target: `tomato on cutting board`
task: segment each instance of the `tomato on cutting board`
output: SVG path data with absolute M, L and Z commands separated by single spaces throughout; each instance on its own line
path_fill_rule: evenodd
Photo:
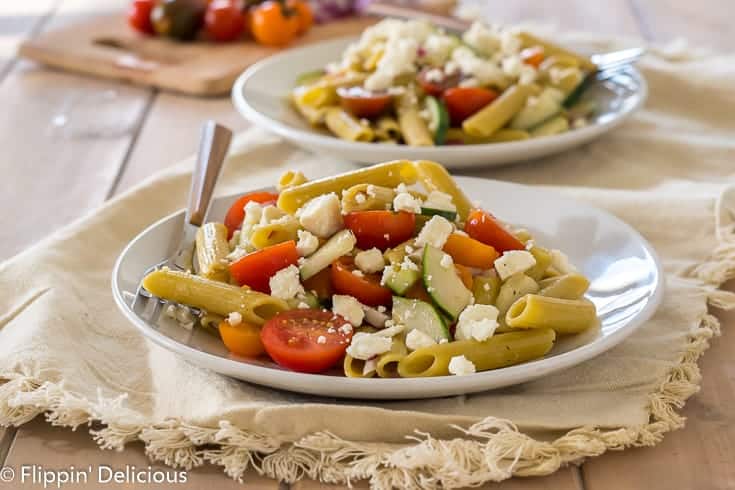
M 270 294 L 269 280 L 278 271 L 291 265 L 296 265 L 299 257 L 297 251 L 295 242 L 292 240 L 270 246 L 248 254 L 229 265 L 230 276 L 240 285 L 245 285 L 257 291 Z
M 245 28 L 246 16 L 239 2 L 231 0 L 215 0 L 208 4 L 204 20 L 205 30 L 208 36 L 213 40 L 221 42 L 226 42 L 238 39 L 242 34 Z
M 489 104 L 498 96 L 497 92 L 490 89 L 475 87 L 456 87 L 444 91 L 443 98 L 450 116 L 451 122 L 453 126 L 460 126 L 464 120 L 468 118 Z
M 130 4 L 128 10 L 127 18 L 129 25 L 139 32 L 146 34 L 154 34 L 155 31 L 151 22 L 151 13 L 156 3 L 154 0 L 133 0 Z
M 288 0 L 287 3 L 288 8 L 292 10 L 298 18 L 297 36 L 303 34 L 310 29 L 313 24 L 314 20 L 313 12 L 308 2 L 304 0 Z
M 311 309 L 305 310 L 296 309 L 280 313 L 265 323 L 261 330 L 261 340 L 268 355 L 279 365 L 298 372 L 317 373 L 325 371 L 340 361 L 352 339 L 353 331 L 351 325 L 347 328 L 341 328 L 349 324 L 344 318 L 329 311 Z
M 257 202 L 263 204 L 275 204 L 278 198 L 278 194 L 269 192 L 253 192 L 240 197 L 232 204 L 227 213 L 224 220 L 224 224 L 228 229 L 228 239 L 231 238 L 234 232 L 241 227 L 245 214 L 244 208 L 247 203 L 251 201 Z
M 371 306 L 390 305 L 392 300 L 392 294 L 391 290 L 381 285 L 381 274 L 357 274 L 353 273 L 356 269 L 353 258 L 345 256 L 334 262 L 331 267 L 331 283 L 333 288 L 336 293 L 352 296 L 365 305 Z
M 351 230 L 357 239 L 357 246 L 364 250 L 376 247 L 383 251 L 389 248 L 394 247 L 412 237 L 414 233 L 416 218 L 415 214 L 404 211 L 397 212 L 385 210 L 353 211 L 344 216 L 345 226 Z
M 475 209 L 469 213 L 465 226 L 465 231 L 470 237 L 494 248 L 497 253 L 501 254 L 506 251 L 513 250 L 525 250 L 525 245 L 502 226 L 493 215 L 483 210 Z
M 300 19 L 298 13 L 290 9 L 281 2 L 273 1 L 267 1 L 258 5 L 251 9 L 250 22 L 250 31 L 257 42 L 261 44 L 273 46 L 284 46 L 290 43 L 297 35 L 301 27 Z

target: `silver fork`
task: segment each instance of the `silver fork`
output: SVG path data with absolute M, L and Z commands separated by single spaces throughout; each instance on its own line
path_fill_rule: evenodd
M 222 169 L 232 136 L 232 131 L 210 120 L 203 125 L 197 159 L 193 173 L 183 226 L 176 240 L 172 240 L 172 254 L 165 260 L 152 266 L 144 272 L 143 277 L 154 270 L 164 267 L 184 271 L 195 271 L 197 266 L 194 254 L 196 233 L 200 226 L 204 223 L 211 204 L 214 189 Z M 131 307 L 136 314 L 150 324 L 156 324 L 165 305 L 170 303 L 151 294 L 140 283 Z M 200 313 L 197 309 L 188 307 L 195 316 Z

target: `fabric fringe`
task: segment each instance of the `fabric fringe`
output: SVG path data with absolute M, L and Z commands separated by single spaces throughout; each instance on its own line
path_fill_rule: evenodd
M 150 459 L 178 468 L 191 469 L 208 462 L 223 467 L 225 474 L 241 482 L 248 470 L 289 483 L 305 478 L 349 485 L 368 478 L 373 489 L 448 489 L 479 486 L 488 481 L 500 481 L 515 476 L 540 476 L 549 474 L 568 464 L 575 464 L 608 451 L 640 446 L 653 446 L 661 441 L 665 433 L 683 427 L 686 419 L 678 413 L 687 399 L 698 391 L 701 378 L 697 360 L 709 346 L 710 339 L 721 332 L 717 317 L 705 313 L 691 334 L 687 348 L 648 400 L 649 422 L 641 426 L 612 429 L 581 426 L 550 442 L 538 441 L 524 434 L 510 421 L 489 417 L 466 428 L 454 426 L 463 437 L 447 440 L 418 432 L 405 444 L 385 444 L 348 441 L 328 432 L 314 433 L 294 442 L 283 441 L 271 436 L 242 430 L 224 420 L 215 428 L 193 426 L 174 419 L 155 424 L 129 423 L 141 417 L 124 407 L 125 397 L 108 398 L 99 392 L 97 401 L 87 400 L 65 390 L 63 383 L 43 382 L 37 366 L 16 367 L 0 373 L 0 426 L 19 426 L 43 413 L 51 424 L 74 428 L 100 422 L 104 428 L 89 431 L 102 449 L 122 450 L 127 443 L 140 439 Z M 718 289 L 719 285 L 735 277 L 735 245 L 723 245 L 706 261 L 683 274 L 700 282 L 711 306 L 724 309 L 735 309 L 735 294 Z

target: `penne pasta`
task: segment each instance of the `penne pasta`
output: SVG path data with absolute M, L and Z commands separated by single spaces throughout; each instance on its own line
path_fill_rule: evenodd
M 515 274 L 506 280 L 501 286 L 499 290 L 495 305 L 499 311 L 501 316 L 505 314 L 514 302 L 520 298 L 528 294 L 532 294 L 538 292 L 539 288 L 538 283 L 528 276 L 524 274 Z
M 568 131 L 569 125 L 567 118 L 563 116 L 557 116 L 547 121 L 535 128 L 530 133 L 532 138 L 552 135 L 562 133 Z
M 252 229 L 249 239 L 250 244 L 257 249 L 262 249 L 280 243 L 291 240 L 297 241 L 297 232 L 299 228 L 298 220 L 292 216 L 289 215 L 266 224 L 255 225 Z
M 345 376 L 353 378 L 371 378 L 376 375 L 376 371 L 373 369 L 366 371 L 366 361 L 360 359 L 356 359 L 349 355 L 345 355 L 343 363 L 343 369 Z
M 518 35 L 520 37 L 522 45 L 525 48 L 536 46 L 541 46 L 543 49 L 546 56 L 555 56 L 562 57 L 567 59 L 572 58 L 576 60 L 581 68 L 588 72 L 592 72 L 596 71 L 596 67 L 589 58 L 577 54 L 562 47 L 545 40 L 543 40 L 527 32 L 519 32 Z
M 404 96 L 399 102 L 396 110 L 398 117 L 398 122 L 403 139 L 408 146 L 434 146 L 434 140 L 432 135 L 425 120 L 421 117 L 418 105 L 414 97 Z
M 368 184 L 358 184 L 343 191 L 341 203 L 343 213 L 356 211 L 375 210 L 384 210 L 390 208 L 396 193 L 392 188 Z
M 532 90 L 526 85 L 514 85 L 507 90 L 499 97 L 463 122 L 462 129 L 470 135 L 478 137 L 489 137 L 509 122 L 521 109 L 525 104 Z
M 543 278 L 546 271 L 552 262 L 552 257 L 550 253 L 547 249 L 535 245 L 530 248 L 529 252 L 533 255 L 536 261 L 536 265 L 527 271 L 526 274 L 537 282 Z
M 538 294 L 562 299 L 580 299 L 588 289 L 590 284 L 588 279 L 580 274 L 576 273 L 571 273 L 563 275 L 544 279 L 539 282 L 540 290 Z
M 203 225 L 197 230 L 196 237 L 196 256 L 199 269 L 198 274 L 208 279 L 224 282 L 229 282 L 229 275 L 227 259 L 230 249 L 227 237 L 228 233 L 227 227 L 223 224 L 210 222 Z
M 277 190 L 281 191 L 285 189 L 306 183 L 308 180 L 301 171 L 294 171 L 290 170 L 283 173 L 279 179 L 277 186 Z
M 325 124 L 330 131 L 340 138 L 350 141 L 355 141 L 368 142 L 373 140 L 374 136 L 373 132 L 369 125 L 363 123 L 344 110 L 338 107 L 331 107 L 327 109 L 325 116 Z
M 393 338 L 391 350 L 378 356 L 376 367 L 376 372 L 379 377 L 384 378 L 389 378 L 398 377 L 398 366 L 402 359 L 403 359 L 407 356 L 408 352 L 405 342 L 405 335 L 399 335 Z
M 497 274 L 490 274 L 486 275 L 479 275 L 474 277 L 473 280 L 472 292 L 475 299 L 475 303 L 478 304 L 495 305 L 499 293 L 501 282 Z
M 382 141 L 400 141 L 402 138 L 401 130 L 397 120 L 391 116 L 382 116 L 376 121 L 374 130 L 376 137 Z
M 594 304 L 587 300 L 570 300 L 532 294 L 519 298 L 506 313 L 506 322 L 510 327 L 529 329 L 545 329 L 550 328 L 560 334 L 571 334 L 581 332 L 591 327 L 596 322 L 596 310 Z
M 438 190 L 451 196 L 459 217 L 462 220 L 466 219 L 472 206 L 470 201 L 451 176 L 443 166 L 439 163 L 427 160 L 422 160 L 415 162 L 419 172 L 421 181 L 431 190 Z

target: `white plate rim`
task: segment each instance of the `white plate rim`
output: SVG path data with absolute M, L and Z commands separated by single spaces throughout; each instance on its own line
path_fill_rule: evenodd
M 534 188 L 535 192 L 540 193 L 547 197 L 582 206 L 597 214 L 601 214 L 627 229 L 653 261 L 656 270 L 654 290 L 643 308 L 623 326 L 601 339 L 553 356 L 499 369 L 481 372 L 465 376 L 450 376 L 419 378 L 353 378 L 302 373 L 245 363 L 204 352 L 179 342 L 159 332 L 137 317 L 131 310 L 117 284 L 121 265 L 128 253 L 145 234 L 173 217 L 185 213 L 182 209 L 163 217 L 143 230 L 125 246 L 116 260 L 111 274 L 111 288 L 116 305 L 127 319 L 147 338 L 162 347 L 179 355 L 195 364 L 232 377 L 264 386 L 331 398 L 372 399 L 413 399 L 438 397 L 492 390 L 534 380 L 546 375 L 550 375 L 589 360 L 616 346 L 651 318 L 663 300 L 665 284 L 662 264 L 652 245 L 634 228 L 610 213 L 595 206 L 546 190 Z M 330 394 L 308 387 L 315 377 L 330 381 Z M 379 386 L 378 392 L 361 393 L 357 396 L 341 395 L 337 393 L 343 388 L 350 393 L 355 393 L 356 388 L 368 388 L 368 382 L 370 387 Z M 407 390 L 415 389 L 421 393 L 409 397 L 395 394 L 400 388 Z M 252 378 L 261 378 L 260 374 L 277 378 L 266 384 Z M 490 381 L 501 376 L 497 373 L 502 373 L 503 381 L 483 384 L 481 377 Z M 465 180 L 486 181 L 493 180 L 471 177 L 458 177 L 458 181 Z M 231 199 L 244 193 L 240 192 L 226 196 L 218 196 L 217 199 Z M 532 186 L 506 182 L 501 184 L 528 188 Z M 303 388 L 297 390 L 293 389 L 293 384 Z M 477 389 L 477 385 L 484 385 L 483 389 Z

